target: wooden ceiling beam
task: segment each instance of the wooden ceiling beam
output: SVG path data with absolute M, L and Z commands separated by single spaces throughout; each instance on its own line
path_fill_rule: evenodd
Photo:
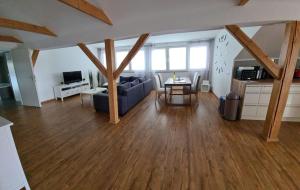
M 112 25 L 112 23 L 111 19 L 107 16 L 103 10 L 103 9 L 97 7 L 90 3 L 85 0 L 57 0 L 82 12 L 87 14 L 109 25 Z
M 248 50 L 250 54 L 256 58 L 264 67 L 268 72 L 271 75 L 275 78 L 278 79 L 281 75 L 282 69 L 279 65 L 274 63 L 255 42 L 251 39 L 241 30 L 239 26 L 235 25 L 227 25 L 226 28 L 233 36 L 244 48 Z
M 76 45 L 80 46 L 79 47 L 87 56 L 94 64 L 105 77 L 107 78 L 107 71 L 106 69 L 100 61 L 88 48 L 85 44 L 81 43 L 80 43 Z
M 33 66 L 34 67 L 36 63 L 40 50 L 38 49 L 34 49 L 31 57 Z
M 43 26 L 34 25 L 29 23 L 19 21 L 5 18 L 0 17 L 0 27 L 10 28 L 12 29 L 21 30 L 29 32 L 37 33 L 45 35 L 57 37 L 55 36 L 58 36 L 47 28 Z
M 114 78 L 117 79 L 126 67 L 131 61 L 141 48 L 142 48 L 146 41 L 149 37 L 150 36 L 149 33 L 148 33 L 141 35 L 133 47 L 129 52 L 120 65 L 114 73 Z
M 22 43 L 24 43 L 22 41 L 13 36 L 0 35 L 0 41 L 5 42 Z
M 241 6 L 242 6 L 246 5 L 249 1 L 250 0 L 240 0 L 238 5 Z

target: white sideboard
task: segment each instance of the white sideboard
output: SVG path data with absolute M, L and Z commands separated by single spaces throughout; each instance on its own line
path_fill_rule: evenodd
M 14 142 L 10 127 L 13 123 L 1 117 L 0 118 L 0 190 L 18 190 L 24 187 L 27 189 L 25 190 L 30 190 L 30 188 L 24 173 Z
M 90 84 L 87 82 L 81 81 L 83 82 L 79 82 L 70 84 L 65 84 L 59 85 L 54 87 L 54 91 L 55 99 L 57 100 L 59 97 L 63 102 L 64 98 L 78 94 L 79 94 L 83 91 L 91 89 L 90 88 Z
M 272 82 L 248 82 L 242 81 L 244 82 L 239 82 L 242 87 L 244 84 L 244 87 L 240 88 L 240 95 L 242 99 L 240 109 L 241 113 L 240 118 L 250 120 L 265 120 L 266 118 L 268 108 L 271 96 L 273 86 Z M 294 82 L 291 86 L 286 107 L 284 112 L 283 119 L 285 121 L 300 121 L 300 83 Z

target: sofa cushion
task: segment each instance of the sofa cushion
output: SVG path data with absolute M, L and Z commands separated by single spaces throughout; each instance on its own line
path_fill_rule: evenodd
M 121 84 L 127 82 L 131 82 L 131 77 L 120 76 L 120 80 L 119 80 Z
M 138 79 L 140 83 L 142 83 L 146 81 L 146 78 L 144 77 L 139 77 Z
M 109 113 L 109 101 L 108 94 L 100 93 L 96 93 L 98 94 L 93 95 L 94 106 L 97 112 L 99 111 L 102 112 Z M 127 98 L 126 96 L 118 95 L 118 103 L 119 115 L 123 116 L 130 108 L 127 104 Z
M 131 86 L 132 87 L 138 85 L 140 83 L 138 79 L 133 80 L 135 81 L 130 82 Z
M 131 76 L 130 79 L 131 82 L 137 79 L 138 79 L 140 83 L 142 83 L 146 80 L 145 76 L 141 76 L 135 77 L 137 76 Z
M 118 84 L 117 91 L 119 95 L 124 95 L 125 90 L 131 87 L 131 83 L 127 82 L 119 85 Z

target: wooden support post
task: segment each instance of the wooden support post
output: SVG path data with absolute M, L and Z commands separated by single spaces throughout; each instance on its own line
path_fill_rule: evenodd
M 295 69 L 299 53 L 300 43 L 300 22 L 295 21 L 287 24 L 286 26 L 284 43 L 283 41 L 280 57 L 279 64 L 283 66 L 283 70 L 282 74 L 280 78 L 274 80 L 273 88 L 271 98 L 268 109 L 267 116 L 264 128 L 264 136 L 268 142 L 278 141 L 278 136 L 282 121 L 283 115 L 286 105 L 289 92 L 290 86 L 292 82 Z
M 253 55 L 256 59 L 262 63 L 267 70 L 275 79 L 273 84 L 273 88 L 265 123 L 264 128 L 263 135 L 268 142 L 278 141 L 278 136 L 282 121 L 283 115 L 286 105 L 289 92 L 290 86 L 292 82 L 295 69 L 299 53 L 300 45 L 300 22 L 296 21 L 286 24 L 285 37 L 284 41 L 282 45 L 279 63 L 278 65 L 273 62 L 247 35 L 243 33 L 243 32 L 238 26 L 234 25 L 226 26 L 226 29 Z
M 106 55 L 107 71 L 108 88 L 109 100 L 109 109 L 110 119 L 110 123 L 117 124 L 119 121 L 118 111 L 117 86 L 116 79 L 115 79 L 113 74 L 115 70 L 115 54 L 114 41 L 111 39 L 106 39 L 105 42 L 105 51 Z
M 37 60 L 40 50 L 36 49 L 34 49 L 32 55 L 31 59 L 32 57 L 32 64 L 34 68 L 35 65 Z

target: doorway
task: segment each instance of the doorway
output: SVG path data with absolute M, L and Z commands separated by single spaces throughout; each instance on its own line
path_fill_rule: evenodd
M 12 85 L 8 68 L 6 56 L 3 52 L 1 55 L 0 53 L 0 105 L 3 106 L 9 106 L 18 104 L 19 102 L 16 101 Z

